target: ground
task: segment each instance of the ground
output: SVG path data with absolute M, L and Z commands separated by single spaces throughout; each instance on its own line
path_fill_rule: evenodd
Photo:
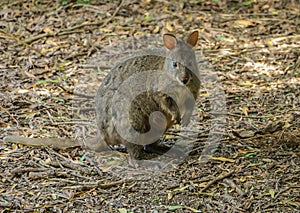
M 2 212 L 296 212 L 300 210 L 300 51 L 300 4 L 298 0 L 282 1 L 275 0 L 247 1 L 240 0 L 230 1 L 217 0 L 199 1 L 117 1 L 113 2 L 81 1 L 16 1 L 0 2 L 0 79 L 0 110 L 0 208 Z M 196 50 L 200 70 L 208 79 L 201 79 L 202 85 L 192 123 L 197 133 L 192 135 L 193 148 L 180 163 L 169 163 L 166 169 L 131 168 L 124 166 L 127 162 L 127 153 L 112 151 L 101 153 L 90 152 L 80 147 L 58 150 L 51 147 L 33 147 L 2 141 L 5 136 L 14 134 L 29 137 L 68 137 L 80 140 L 87 135 L 93 135 L 95 130 L 94 119 L 93 96 L 104 77 L 118 60 L 135 50 L 161 44 L 161 35 L 167 31 L 181 37 L 196 29 L 200 34 Z M 177 127 L 165 135 L 165 142 L 187 135 L 193 131 L 180 131 Z M 211 138 L 217 140 L 216 146 L 203 152 Z

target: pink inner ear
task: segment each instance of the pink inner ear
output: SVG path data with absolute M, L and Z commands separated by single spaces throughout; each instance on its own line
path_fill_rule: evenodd
M 193 46 L 195 46 L 198 40 L 198 31 L 193 31 L 195 32 L 192 32 L 189 36 L 187 40 L 187 43 Z
M 164 44 L 167 48 L 171 50 L 172 49 L 174 49 L 177 45 L 177 40 L 175 36 L 171 34 L 164 34 L 163 37 Z

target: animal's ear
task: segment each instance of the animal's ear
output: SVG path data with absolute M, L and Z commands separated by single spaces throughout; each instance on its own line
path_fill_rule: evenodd
M 175 36 L 171 34 L 166 33 L 166 34 L 163 35 L 163 37 L 164 45 L 170 50 L 174 49 L 177 46 L 178 42 Z
M 198 40 L 198 33 L 199 35 L 198 30 L 194 30 L 196 31 L 191 32 L 187 39 L 187 43 L 194 47 L 196 44 Z

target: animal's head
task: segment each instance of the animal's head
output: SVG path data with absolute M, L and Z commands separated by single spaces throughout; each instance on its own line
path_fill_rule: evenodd
M 168 33 L 163 35 L 164 46 L 167 48 L 166 54 L 166 58 L 165 62 L 164 69 L 172 74 L 177 80 L 181 82 L 185 85 L 188 85 L 193 78 L 198 76 L 198 72 L 197 63 L 195 57 L 195 53 L 193 47 L 197 44 L 198 38 L 198 31 L 193 31 L 188 35 L 186 40 L 184 40 L 177 38 L 173 35 Z

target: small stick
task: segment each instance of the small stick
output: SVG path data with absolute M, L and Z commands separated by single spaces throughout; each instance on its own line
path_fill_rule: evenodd
M 9 33 L 5 31 L 0 29 L 0 32 L 8 36 L 8 38 L 15 40 L 19 43 L 25 46 L 43 56 L 45 56 L 44 54 L 40 52 L 41 51 L 36 48 L 28 44 L 27 42 L 20 39 L 12 34 L 9 34 Z
M 84 22 L 78 25 L 65 29 L 58 31 L 60 32 L 50 33 L 46 33 L 40 34 L 36 36 L 27 39 L 21 44 L 28 45 L 28 43 L 32 43 L 32 42 L 40 39 L 46 37 L 60 36 L 64 35 L 73 34 L 75 29 L 81 29 L 86 26 L 96 26 L 100 25 L 99 29 L 100 28 L 102 28 L 110 22 L 114 18 L 121 8 L 123 4 L 124 0 L 121 1 L 121 2 L 112 15 L 103 22 L 102 21 L 98 22 Z
M 55 149 L 60 149 L 65 150 L 69 148 L 79 147 L 78 141 L 67 138 L 29 138 L 18 136 L 8 136 L 4 138 L 4 141 L 7 142 L 21 144 L 28 146 L 35 147 L 45 147 L 49 146 L 54 148 Z
M 244 196 L 245 194 L 241 189 L 240 187 L 235 184 L 232 180 L 225 179 L 224 182 L 228 184 L 230 187 L 234 188 L 237 193 L 241 196 Z
M 207 184 L 204 188 L 200 190 L 200 193 L 202 193 L 206 190 L 212 185 L 217 182 L 223 179 L 232 175 L 235 171 L 233 171 L 235 170 L 231 171 L 221 176 L 219 176 L 214 179 Z
M 36 168 L 28 167 L 26 168 L 17 168 L 10 171 L 11 174 L 17 174 L 21 173 L 22 174 L 28 172 L 44 172 L 50 169 L 46 168 Z

